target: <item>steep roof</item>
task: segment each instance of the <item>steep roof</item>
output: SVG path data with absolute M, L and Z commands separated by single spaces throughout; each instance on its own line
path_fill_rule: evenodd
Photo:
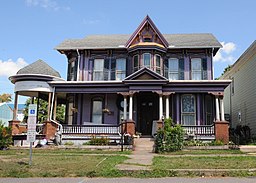
M 130 34 L 115 34 L 111 35 L 91 35 L 86 37 L 82 39 L 70 39 L 66 40 L 57 46 L 56 45 L 55 49 L 60 50 L 81 49 L 114 48 L 125 48 L 125 45 L 131 36 Z M 214 36 L 213 34 L 209 33 L 199 33 L 195 34 L 163 34 L 163 36 L 169 44 L 169 48 L 218 48 L 222 47 L 220 43 L 218 41 Z
M 24 74 L 37 74 L 48 75 L 58 77 L 60 78 L 61 77 L 59 73 L 60 72 L 58 72 L 51 67 L 45 62 L 42 60 L 37 60 L 37 61 L 32 63 L 21 69 L 17 72 L 17 75 Z

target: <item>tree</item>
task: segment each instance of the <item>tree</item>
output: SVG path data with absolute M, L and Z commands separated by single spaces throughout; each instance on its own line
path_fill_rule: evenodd
M 5 102 L 11 102 L 12 100 L 12 96 L 11 98 L 12 94 L 4 93 L 1 95 L 0 96 L 0 103 Z
M 232 65 L 228 65 L 224 70 L 221 75 L 220 77 L 214 79 L 219 80 L 221 76 L 223 76 L 226 72 L 230 71 L 230 70 L 232 67 Z
M 43 123 L 46 119 L 47 121 L 48 109 L 48 102 L 47 102 L 44 100 L 39 98 L 38 116 L 38 119 L 39 123 Z M 64 123 L 65 117 L 65 106 L 63 105 L 57 105 L 56 114 L 56 120 L 62 123 Z M 24 120 L 27 120 L 28 114 L 28 107 L 30 103 L 31 105 L 31 98 L 27 99 L 27 100 L 25 104 L 26 106 L 24 112 Z M 37 104 L 37 100 L 35 97 L 35 102 L 33 103 Z

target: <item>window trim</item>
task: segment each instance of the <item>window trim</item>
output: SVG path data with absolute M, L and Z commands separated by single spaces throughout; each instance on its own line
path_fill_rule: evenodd
M 185 94 L 181 95 L 181 103 L 180 107 L 181 105 L 181 111 L 180 109 L 181 115 L 181 124 L 184 125 L 182 116 L 184 115 L 182 114 L 193 114 L 194 116 L 194 124 L 190 125 L 193 126 L 197 125 L 196 124 L 197 110 L 196 105 L 197 105 L 196 103 L 197 99 L 196 101 L 196 96 L 193 94 Z M 183 112 L 183 100 L 182 100 L 184 96 L 193 96 L 194 98 L 194 112 Z M 185 126 L 187 126 L 186 124 Z

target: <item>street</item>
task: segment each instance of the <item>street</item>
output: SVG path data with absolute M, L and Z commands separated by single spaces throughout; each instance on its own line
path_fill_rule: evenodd
M 171 178 L 153 178 L 149 179 L 127 178 L 0 178 L 0 183 L 255 183 L 256 181 L 256 177 L 246 178 L 233 178 L 229 177 L 225 178 L 186 178 L 175 177 Z

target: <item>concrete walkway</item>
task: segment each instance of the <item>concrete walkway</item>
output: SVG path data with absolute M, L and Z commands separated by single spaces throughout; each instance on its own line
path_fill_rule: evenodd
M 127 156 L 131 159 L 126 160 L 123 164 L 116 165 L 119 170 L 132 170 L 130 171 L 137 170 L 150 170 L 150 166 L 152 165 L 152 160 L 155 154 L 153 153 L 154 139 L 148 138 L 140 138 L 138 139 L 134 139 L 134 150 L 131 155 L 129 155 Z

